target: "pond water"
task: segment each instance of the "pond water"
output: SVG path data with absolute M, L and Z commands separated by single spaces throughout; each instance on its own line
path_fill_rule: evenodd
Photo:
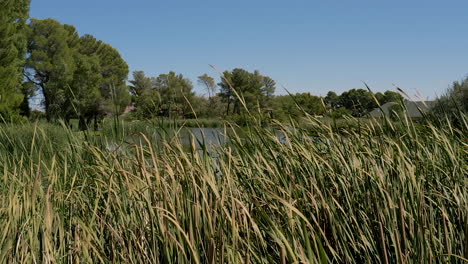
M 228 140 L 226 132 L 223 128 L 185 128 L 181 130 L 180 135 L 181 141 L 183 145 L 189 145 L 193 139 L 199 148 L 201 142 L 208 146 L 218 146 L 226 144 Z
M 228 134 L 233 133 L 232 129 L 216 128 L 183 128 L 180 130 L 165 130 L 154 128 L 154 132 L 150 140 L 156 143 L 165 140 L 171 140 L 174 136 L 178 138 L 183 146 L 188 147 L 191 145 L 192 140 L 194 140 L 195 145 L 198 150 L 202 151 L 202 145 L 205 145 L 209 153 L 214 154 L 220 147 L 229 143 L 229 136 Z M 122 145 L 114 143 L 108 143 L 107 148 L 108 150 L 113 151 L 122 150 Z M 283 132 L 276 131 L 276 135 L 280 143 L 286 144 L 287 140 Z M 310 136 L 309 138 L 316 143 L 323 145 L 324 143 L 318 138 Z M 126 142 L 137 143 L 140 139 L 136 137 Z M 241 128 L 237 133 L 241 135 L 244 133 Z
M 208 146 L 221 146 L 229 142 L 229 137 L 226 133 L 232 133 L 232 131 L 221 128 L 185 128 L 180 132 L 179 136 L 183 145 L 189 145 L 191 142 L 192 136 L 198 146 L 196 147 L 200 147 L 200 143 L 204 143 Z M 276 135 L 281 143 L 285 143 L 286 139 L 285 135 L 280 131 L 276 131 Z M 243 133 L 241 130 L 235 131 L 241 134 Z

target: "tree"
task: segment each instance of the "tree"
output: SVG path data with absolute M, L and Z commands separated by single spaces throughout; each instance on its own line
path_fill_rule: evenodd
M 287 119 L 291 117 L 297 119 L 305 116 L 305 113 L 312 115 L 320 115 L 324 114 L 326 109 L 322 102 L 322 98 L 318 96 L 315 96 L 309 93 L 297 93 L 295 94 L 279 96 L 275 96 L 273 100 L 273 109 L 274 115 L 276 119 Z
M 20 111 L 20 105 L 26 101 L 27 103 L 27 97 L 22 93 L 23 69 L 26 51 L 26 20 L 28 17 L 30 0 L 3 0 L 0 12 L 0 121 L 7 120 L 12 120 L 18 118 Z
M 272 101 L 273 115 L 274 118 L 280 120 L 285 120 L 291 117 L 295 119 L 296 119 L 302 116 L 302 114 L 300 110 L 297 106 L 292 96 L 293 95 L 278 95 L 273 97 Z
M 242 108 L 242 100 L 248 109 L 253 109 L 257 107 L 264 108 L 268 105 L 269 100 L 274 93 L 276 84 L 271 78 L 261 75 L 258 70 L 251 73 L 243 69 L 237 68 L 230 71 L 224 71 L 222 80 L 219 84 L 220 88 L 220 97 L 227 103 L 226 110 L 226 115 L 230 114 L 230 106 L 233 105 L 232 113 L 239 114 Z
M 386 103 L 386 99 L 384 94 L 380 92 L 375 93 L 374 95 L 376 99 L 379 103 L 381 105 L 385 104 Z
M 151 89 L 152 89 L 154 85 L 154 81 L 152 78 L 146 77 L 144 71 L 134 71 L 133 74 L 133 80 L 130 81 L 131 85 L 130 88 L 130 92 L 132 96 L 137 97 L 141 96 Z
M 67 119 L 68 119 L 75 114 L 79 119 L 79 126 L 81 130 L 87 129 L 92 119 L 94 119 L 95 130 L 97 127 L 97 115 L 102 97 L 99 89 L 102 81 L 102 76 L 100 73 L 100 66 L 98 56 L 87 56 L 76 52 L 75 59 L 76 69 L 73 76 L 73 79 L 70 85 L 70 89 L 67 90 L 67 98 L 70 102 L 71 109 L 65 112 L 68 114 Z
M 144 94 L 140 96 L 134 98 L 135 102 L 136 111 L 135 113 L 138 118 L 152 118 L 160 115 L 161 111 L 161 102 L 162 102 L 160 94 L 156 89 L 151 89 L 149 90 L 144 92 Z
M 466 78 L 460 81 L 455 81 L 447 90 L 444 95 L 443 95 L 436 100 L 434 105 L 431 111 L 435 116 L 439 120 L 445 120 L 447 117 L 452 123 L 452 124 L 458 127 L 463 127 L 464 119 L 463 121 L 462 115 L 468 113 L 468 76 Z
M 98 67 L 95 67 L 96 73 L 100 76 L 99 81 L 94 84 L 98 86 L 99 94 L 99 101 L 93 101 L 97 104 L 92 107 L 93 111 L 89 111 L 87 115 L 87 123 L 89 123 L 90 119 L 94 119 L 95 125 L 104 115 L 109 114 L 120 115 L 130 103 L 131 99 L 129 88 L 126 84 L 126 80 L 129 72 L 127 63 L 123 59 L 118 51 L 109 44 L 103 42 L 94 38 L 92 35 L 86 34 L 79 39 L 79 44 L 77 47 L 78 52 L 82 55 L 93 58 L 92 60 L 98 62 Z
M 388 90 L 384 93 L 384 101 L 385 103 L 392 102 L 401 102 L 403 100 L 403 96 L 400 93 Z
M 80 128 L 85 129 L 93 119 L 96 128 L 99 119 L 106 114 L 121 114 L 130 102 L 130 93 L 125 82 L 128 74 L 128 66 L 117 50 L 108 44 L 102 42 L 89 35 L 79 36 L 74 26 L 64 25 L 53 19 L 38 20 L 32 19 L 30 25 L 30 33 L 28 49 L 30 55 L 27 61 L 28 73 L 27 78 L 36 85 L 43 95 L 46 114 L 48 120 L 63 118 L 68 122 L 69 118 L 77 117 L 80 121 Z
M 75 69 L 74 54 L 73 47 L 68 46 L 70 45 L 69 37 L 74 39 L 77 33 L 72 31 L 71 27 L 66 28 L 56 20 L 50 19 L 40 20 L 32 19 L 30 25 L 30 35 L 28 43 L 28 50 L 30 55 L 27 61 L 28 75 L 28 79 L 35 84 L 43 95 L 44 99 L 44 105 L 47 119 L 50 120 L 64 116 L 63 108 L 67 106 L 66 101 L 66 94 L 73 77 Z
M 299 93 L 293 96 L 296 104 L 304 111 L 308 114 L 311 115 L 320 115 L 324 114 L 326 109 L 325 108 L 323 104 L 322 99 L 318 96 L 311 95 L 310 93 Z
M 143 71 L 133 71 L 133 80 L 130 81 L 130 92 L 132 96 L 132 101 L 136 109 L 136 116 L 140 118 L 151 118 L 159 115 L 161 102 L 161 97 L 158 91 L 156 90 L 155 85 L 156 79 L 149 77 L 147 77 Z
M 102 115 L 110 113 L 117 115 L 121 114 L 130 103 L 131 99 L 130 93 L 126 84 L 127 76 L 128 78 L 129 69 L 128 65 L 117 50 L 110 45 L 105 43 L 102 43 L 97 51 L 97 56 L 99 57 L 101 72 L 103 79 L 100 90 L 103 98 L 103 103 L 99 113 Z
M 262 94 L 269 98 L 274 95 L 276 88 L 276 83 L 274 80 L 267 76 L 262 76 L 262 80 L 263 86 L 262 84 L 261 90 Z
M 205 74 L 198 77 L 198 82 L 199 84 L 204 86 L 208 94 L 209 98 L 211 98 L 211 96 L 215 94 L 217 86 L 215 80 L 210 76 L 206 74 Z
M 26 81 L 22 83 L 21 87 L 21 91 L 23 95 L 23 100 L 20 106 L 20 114 L 25 117 L 30 117 L 31 111 L 31 109 L 29 105 L 29 99 L 31 99 L 35 94 L 35 87 L 33 83 L 29 81 Z
M 347 109 L 351 110 L 353 116 L 358 117 L 362 117 L 370 111 L 377 107 L 377 105 L 373 97 L 372 98 L 372 93 L 366 90 L 362 89 L 352 89 L 346 92 L 345 92 L 340 95 L 339 104 Z
M 160 74 L 155 80 L 155 90 L 159 93 L 161 97 L 160 114 L 167 117 L 187 117 L 191 115 L 191 109 L 189 103 L 194 95 L 192 90 L 193 86 L 190 80 L 186 78 L 181 74 L 177 74 L 171 71 L 167 74 Z
M 324 102 L 332 108 L 334 109 L 339 108 L 339 97 L 335 92 L 331 91 L 329 91 L 324 99 Z

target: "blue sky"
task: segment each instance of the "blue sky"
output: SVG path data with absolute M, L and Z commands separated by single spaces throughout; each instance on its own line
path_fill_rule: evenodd
M 173 70 L 190 78 L 194 83 L 197 92 L 201 93 L 201 88 L 196 86 L 196 76 L 206 73 L 219 78 L 219 74 L 208 66 L 212 64 L 221 70 L 226 70 L 239 67 L 251 70 L 257 69 L 276 80 L 278 84 L 277 93 L 284 94 L 283 86 L 292 92 L 308 92 L 318 95 L 325 95 L 327 91 L 333 90 L 339 93 L 352 88 L 362 88 L 364 80 L 376 91 L 394 90 L 394 84 L 414 95 L 418 90 L 423 98 L 433 98 L 444 91 L 452 81 L 461 79 L 468 74 L 468 22 L 466 16 L 468 1 L 416 0 L 399 1 L 359 0 L 284 1 L 268 0 L 202 0 L 198 1 L 180 0 L 161 1 L 155 0 L 82 0 L 78 1 L 52 0 L 32 0 L 31 17 L 44 18 L 52 17 L 63 23 L 75 25 L 81 34 L 89 33 L 117 48 L 133 70 L 143 70 L 149 75 L 153 76 Z

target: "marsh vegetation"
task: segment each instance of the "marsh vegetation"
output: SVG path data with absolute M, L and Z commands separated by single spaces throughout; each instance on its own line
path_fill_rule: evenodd
M 194 139 L 187 146 L 175 132 L 157 141 L 147 132 L 138 133 L 138 139 L 127 140 L 131 133 L 119 132 L 120 126 L 112 132 L 99 134 L 72 131 L 65 126 L 38 124 L 2 126 L 0 130 L 0 190 L 1 262 L 16 263 L 43 262 L 210 263 L 292 263 L 297 262 L 328 263 L 420 263 L 461 262 L 466 259 L 468 239 L 467 218 L 467 128 L 428 122 L 416 126 L 409 118 L 392 123 L 389 119 L 363 124 L 358 131 L 336 133 L 331 126 L 309 116 L 307 130 L 276 124 L 276 130 L 257 126 L 244 127 L 242 135 L 228 132 L 229 143 L 211 149 Z M 310 128 L 322 140 L 319 144 L 310 138 Z M 284 140 L 278 139 L 277 130 L 284 134 Z M 109 150 L 109 142 L 115 143 L 117 147 Z M 236 128 L 226 122 L 225 129 Z

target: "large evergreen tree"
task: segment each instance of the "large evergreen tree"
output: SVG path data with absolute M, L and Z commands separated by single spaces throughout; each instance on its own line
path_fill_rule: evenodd
M 377 104 L 374 99 L 371 92 L 363 89 L 352 89 L 345 92 L 340 95 L 339 104 L 340 105 L 351 111 L 353 116 L 358 117 L 363 117 L 369 112 L 377 107 Z
M 193 86 L 190 80 L 186 78 L 181 74 L 177 74 L 171 71 L 167 74 L 160 74 L 155 80 L 155 90 L 159 93 L 161 97 L 160 114 L 167 117 L 189 117 L 191 113 L 191 109 L 189 103 L 194 95 Z
M 203 86 L 206 90 L 208 94 L 209 98 L 211 98 L 211 96 L 215 94 L 217 86 L 217 85 L 213 77 L 212 77 L 207 74 L 202 74 L 204 75 L 198 76 L 198 83 Z
M 116 115 L 122 114 L 131 101 L 131 97 L 126 82 L 129 72 L 129 67 L 118 51 L 109 44 L 103 43 L 97 51 L 97 56 L 99 57 L 101 72 L 103 79 L 100 90 L 103 98 L 103 103 L 101 109 L 101 114 L 108 113 L 112 113 Z
M 33 18 L 30 24 L 29 51 L 30 55 L 27 62 L 29 78 L 43 94 L 47 119 L 63 118 L 67 120 L 75 117 L 80 120 L 80 127 L 84 130 L 94 119 L 96 128 L 97 120 L 106 114 L 121 114 L 130 102 L 130 95 L 125 82 L 128 74 L 128 66 L 117 50 L 110 45 L 96 39 L 90 35 L 79 36 L 74 27 L 70 25 L 63 25 L 54 19 L 37 20 Z
M 68 91 L 67 98 L 71 103 L 72 109 L 68 110 L 69 117 L 76 115 L 79 120 L 79 126 L 81 130 L 86 129 L 92 119 L 95 119 L 95 128 L 97 128 L 97 119 L 99 111 L 99 108 L 102 97 L 99 89 L 102 81 L 102 77 L 100 73 L 100 66 L 98 56 L 87 56 L 76 52 L 75 59 L 76 69 L 74 73 L 73 80 Z
M 76 32 L 72 32 L 71 27 L 66 28 L 56 20 L 52 19 L 48 19 L 42 20 L 32 19 L 30 25 L 31 29 L 28 48 L 30 55 L 27 62 L 28 72 L 32 75 L 28 78 L 34 82 L 44 98 L 44 106 L 47 118 L 49 120 L 67 115 L 64 110 L 68 108 L 66 95 L 72 81 L 75 69 L 74 54 L 74 46 L 70 47 L 70 43 L 75 43 L 70 39 L 75 39 Z
M 146 76 L 144 71 L 134 71 L 133 74 L 133 80 L 130 81 L 131 84 L 130 89 L 132 96 L 137 97 L 143 96 L 146 93 L 151 89 L 154 88 L 154 79 Z
M 22 92 L 23 72 L 23 68 L 26 50 L 26 21 L 28 17 L 30 0 L 0 0 L 0 78 L 0 121 L 9 121 L 17 118 L 20 113 L 20 106 L 25 98 Z
M 260 74 L 258 70 L 251 73 L 241 68 L 237 68 L 230 71 L 224 71 L 222 80 L 219 84 L 220 88 L 220 92 L 219 94 L 227 104 L 226 109 L 227 116 L 229 113 L 239 114 L 243 108 L 242 104 L 242 100 L 248 109 L 252 109 L 258 106 L 262 108 L 266 107 L 270 97 L 273 95 L 276 87 L 275 81 L 268 77 Z M 232 112 L 231 109 L 231 104 L 232 106 Z
M 136 109 L 136 116 L 140 118 L 151 118 L 159 115 L 161 102 L 161 97 L 155 86 L 156 79 L 152 77 L 147 77 L 143 71 L 133 71 L 133 80 L 130 81 L 130 91 L 132 95 L 132 101 Z

